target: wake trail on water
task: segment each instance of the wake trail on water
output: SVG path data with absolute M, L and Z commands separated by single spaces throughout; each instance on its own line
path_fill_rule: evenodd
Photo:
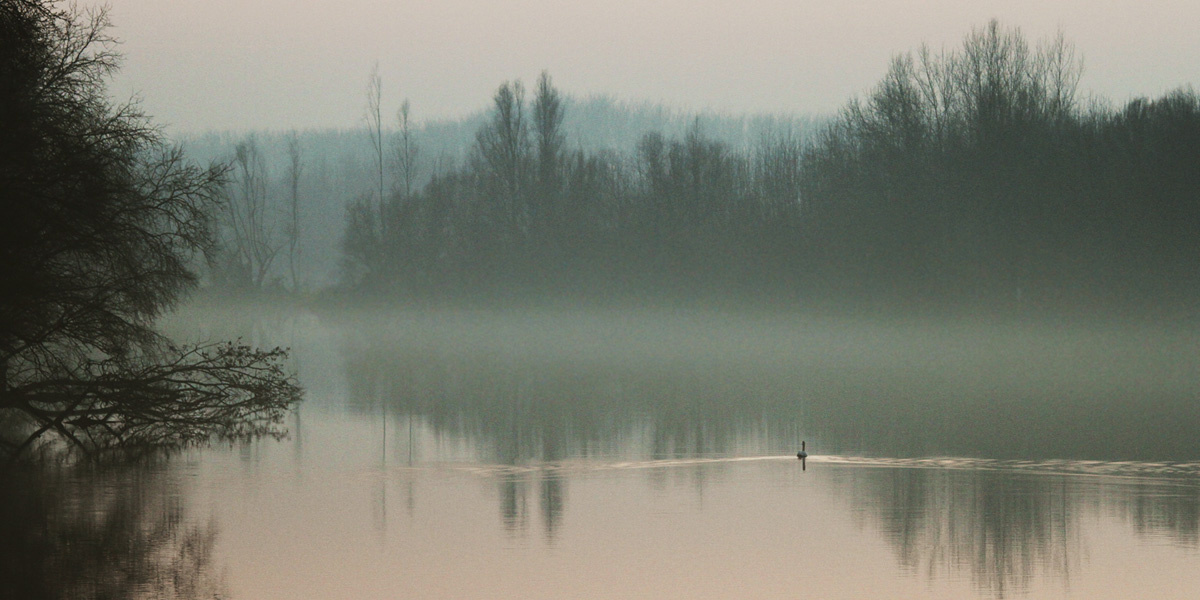
M 971 471 L 1000 471 L 1055 475 L 1072 475 L 1117 478 L 1178 478 L 1184 483 L 1200 485 L 1200 461 L 1182 462 L 1108 461 L 1084 460 L 1017 460 L 951 457 L 903 458 L 828 455 L 817 455 L 806 458 L 811 467 L 829 466 L 859 468 L 922 469 Z M 403 468 L 403 470 L 430 470 L 462 472 L 484 477 L 503 477 L 530 474 L 561 475 L 611 471 L 627 471 L 763 463 L 794 462 L 799 469 L 800 461 L 793 455 L 738 457 L 705 457 L 609 461 L 586 459 L 514 465 L 468 463 L 437 463 Z
M 1043 460 L 1022 460 L 950 457 L 899 458 L 843 456 L 810 456 L 807 461 L 820 463 L 864 467 L 993 471 L 1011 471 L 1046 474 L 1061 474 L 1112 477 L 1169 477 L 1198 478 L 1196 483 L 1200 483 L 1200 461 L 1180 462 L 1112 461 L 1053 459 Z

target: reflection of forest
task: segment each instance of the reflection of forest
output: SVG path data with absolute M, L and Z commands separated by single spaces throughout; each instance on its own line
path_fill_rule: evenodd
M 170 476 L 144 467 L 73 469 L 48 466 L 37 471 L 8 471 L 0 488 L 0 597 L 25 600 L 60 599 L 132 599 L 153 598 L 166 600 L 228 597 L 211 561 L 216 532 L 213 525 L 197 525 L 187 520 L 181 496 Z
M 1118 481 L 1066 475 L 1056 476 L 1019 474 L 1011 471 L 891 468 L 850 470 L 841 481 L 842 493 L 855 514 L 864 515 L 871 526 L 878 528 L 895 550 L 898 562 L 905 570 L 934 578 L 968 575 L 978 589 L 1002 597 L 1028 593 L 1033 582 L 1049 578 L 1062 580 L 1066 586 L 1088 553 L 1089 522 L 1099 510 L 1101 515 L 1122 514 L 1139 535 L 1166 538 L 1175 543 L 1196 547 L 1200 512 L 1200 490 L 1193 480 Z
M 523 531 L 529 527 L 529 495 L 534 489 L 537 496 L 537 509 L 542 520 L 541 527 L 547 539 L 552 542 L 562 521 L 565 508 L 566 492 L 566 479 L 554 473 L 541 473 L 534 475 L 524 474 L 501 477 L 499 486 L 502 522 L 507 530 L 511 532 Z
M 1177 544 L 1200 549 L 1200 491 L 1193 485 L 1159 485 L 1149 483 L 1128 494 L 1118 495 L 1115 509 L 1130 523 L 1141 536 L 1166 538 Z
M 1034 324 L 893 323 L 699 314 L 619 316 L 564 312 L 545 315 L 397 315 L 355 322 L 342 331 L 342 349 L 350 400 L 356 410 L 415 416 L 438 432 L 465 438 L 486 454 L 480 458 L 501 463 L 613 454 L 667 457 L 741 453 L 794 453 L 801 437 L 817 443 L 817 453 L 908 457 L 940 455 L 1019 459 L 1194 460 L 1193 432 L 1200 427 L 1200 387 L 1189 333 L 1075 324 L 1054 329 Z
M 399 415 L 415 416 L 439 434 L 465 438 L 482 453 L 479 459 L 501 465 L 551 463 L 584 456 L 633 456 L 659 458 L 790 451 L 796 438 L 794 401 L 782 394 L 779 401 L 761 403 L 747 413 L 748 403 L 730 403 L 727 399 L 745 396 L 747 382 L 711 373 L 682 377 L 676 373 L 605 370 L 599 368 L 534 366 L 508 360 L 461 360 L 420 353 L 402 355 L 364 349 L 352 351 L 346 367 L 353 407 L 370 413 L 385 410 L 399 429 L 405 427 Z M 562 518 L 567 496 L 567 479 L 549 471 L 509 474 L 499 479 L 500 512 L 506 529 L 515 532 L 529 528 L 531 509 L 536 505 L 546 537 L 552 541 Z M 762 446 L 768 439 L 777 445 Z
M 377 412 L 385 406 L 391 415 L 415 415 L 439 433 L 464 437 L 485 454 L 480 459 L 508 465 L 537 461 L 550 462 L 581 456 L 632 455 L 659 458 L 739 453 L 749 440 L 769 441 L 773 446 L 752 448 L 753 452 L 786 452 L 796 445 L 797 400 L 791 395 L 764 395 L 766 380 L 755 384 L 753 377 L 726 372 L 683 372 L 652 368 L 635 370 L 589 365 L 540 365 L 505 359 L 462 359 L 415 352 L 403 355 L 366 348 L 351 351 L 346 370 L 352 404 L 358 410 Z
M 644 459 L 791 454 L 805 438 L 817 454 L 863 454 L 881 456 L 965 456 L 1031 459 L 1065 458 L 1190 460 L 1185 447 L 1200 419 L 1186 379 L 1163 377 L 1179 365 L 1154 363 L 1174 350 L 1170 344 L 1148 351 L 1144 339 L 1106 345 L 1116 334 L 1078 333 L 1053 337 L 990 336 L 978 347 L 963 343 L 974 338 L 941 333 L 915 339 L 899 326 L 892 333 L 807 329 L 807 344 L 751 323 L 750 341 L 733 339 L 719 325 L 683 333 L 671 328 L 625 336 L 628 346 L 595 344 L 572 330 L 530 333 L 528 329 L 546 325 L 533 318 L 502 326 L 483 319 L 466 327 L 449 327 L 446 335 L 413 327 L 409 336 L 376 322 L 340 331 L 350 410 L 386 417 L 399 433 L 415 420 L 421 431 L 465 442 L 479 462 L 524 467 L 498 479 L 501 521 L 512 531 L 528 529 L 537 510 L 550 538 L 561 522 L 567 498 L 568 479 L 537 465 L 583 458 Z M 1016 476 L 993 472 L 887 469 L 867 471 L 852 479 L 851 501 L 863 503 L 898 549 L 902 564 L 911 569 L 968 571 L 983 587 L 1001 593 L 1020 589 L 1045 569 L 1066 576 L 1080 556 L 1079 516 L 1091 498 L 1113 503 L 1139 531 L 1195 545 L 1197 530 L 1197 492 L 1145 494 L 1120 486 L 1100 497 L 1073 478 Z M 1129 391 L 1147 376 L 1166 383 Z M 670 345 L 648 346 L 648 338 L 669 340 Z M 539 350 L 544 339 L 554 347 Z M 706 339 L 710 346 L 688 345 Z

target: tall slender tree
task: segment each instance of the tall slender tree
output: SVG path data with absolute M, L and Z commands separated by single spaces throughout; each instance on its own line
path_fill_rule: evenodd
M 520 81 L 502 83 L 493 97 L 493 113 L 489 122 L 477 134 L 477 153 L 498 189 L 497 199 L 502 204 L 500 212 L 510 234 L 520 237 L 528 232 L 525 191 L 529 165 L 529 135 L 525 112 L 525 89 Z
M 533 207 L 534 214 L 532 218 L 539 237 L 548 239 L 548 230 L 555 222 L 554 214 L 561 200 L 562 182 L 562 158 L 565 139 L 562 128 L 565 113 L 560 93 L 553 85 L 548 72 L 544 71 L 539 76 L 533 104 L 534 131 L 536 140 L 537 167 L 536 176 L 536 200 Z
M 303 171 L 303 161 L 302 150 L 297 132 L 292 129 L 287 138 L 287 152 L 289 161 L 288 168 L 290 190 L 286 231 L 288 246 L 288 260 L 292 291 L 297 292 L 301 290 L 296 270 L 296 260 L 300 234 L 300 210 L 299 191 L 301 175 Z
M 377 203 L 378 209 L 378 221 L 381 237 L 386 233 L 386 224 L 384 182 L 384 142 L 382 100 L 382 81 L 379 71 L 379 65 L 377 61 L 373 67 L 368 81 L 366 118 L 368 132 L 376 160 L 376 167 L 378 187 Z
M 397 114 L 398 136 L 395 149 L 396 162 L 400 175 L 400 187 L 404 199 L 411 198 L 417 176 L 419 148 L 410 118 L 410 100 L 404 99 Z
M 282 245 L 279 239 L 277 216 L 271 209 L 267 193 L 269 174 L 256 138 L 250 136 L 236 145 L 233 160 L 233 184 L 226 200 L 226 221 L 229 234 L 224 241 L 225 249 L 231 255 L 227 258 L 232 264 L 226 267 L 234 285 L 253 291 L 258 291 L 264 288 Z

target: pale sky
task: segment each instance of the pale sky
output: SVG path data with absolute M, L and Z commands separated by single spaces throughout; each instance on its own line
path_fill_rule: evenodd
M 931 0 L 873 1 L 829 0 L 432 0 L 110 0 L 111 16 L 126 60 L 110 91 L 119 99 L 138 92 L 146 110 L 173 133 L 215 129 L 275 129 L 359 126 L 364 120 L 366 83 L 373 64 L 380 63 L 385 110 L 393 114 L 404 96 L 411 100 L 414 119 L 456 118 L 486 107 L 495 88 L 505 80 L 520 78 L 529 86 L 545 68 L 562 91 L 573 95 L 608 94 L 624 100 L 661 102 L 682 109 L 808 114 L 830 112 L 872 87 L 884 73 L 891 56 L 926 43 L 935 48 L 958 44 L 970 29 L 997 17 L 1006 26 L 1018 26 L 1033 41 L 1062 30 L 1086 62 L 1083 90 L 1120 102 L 1200 82 L 1200 0 Z

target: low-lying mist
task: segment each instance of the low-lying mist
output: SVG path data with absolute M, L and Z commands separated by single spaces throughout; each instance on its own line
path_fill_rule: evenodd
M 694 309 L 585 309 L 581 308 L 433 309 L 393 308 L 345 310 L 314 316 L 263 314 L 230 305 L 190 309 L 173 318 L 172 330 L 226 335 L 256 330 L 259 343 L 293 344 L 301 381 L 314 390 L 308 404 L 346 403 L 354 411 L 417 417 L 444 431 L 502 445 L 523 439 L 521 448 L 494 449 L 509 461 L 588 454 L 633 431 L 649 427 L 656 454 L 738 453 L 738 440 L 755 436 L 770 440 L 768 451 L 789 452 L 803 438 L 825 453 L 907 456 L 943 455 L 1039 459 L 1046 458 L 1176 460 L 1194 455 L 1192 433 L 1200 422 L 1200 390 L 1194 328 L 1145 321 L 1116 323 L 1105 319 L 988 320 L 950 317 L 894 318 Z M 347 385 L 344 401 L 321 396 L 332 374 Z
M 1083 62 L 1061 37 L 1033 42 L 994 21 L 967 34 L 960 47 L 898 54 L 877 86 L 828 121 L 758 121 L 755 139 L 730 143 L 729 121 L 678 123 L 633 137 L 623 125 L 620 148 L 572 139 L 567 114 L 576 109 L 543 73 L 528 94 L 520 80 L 501 83 L 472 138 L 459 132 L 453 161 L 422 154 L 421 135 L 404 105 L 390 129 L 380 111 L 377 73 L 368 94 L 370 160 L 340 171 L 308 162 L 304 144 L 317 139 L 289 135 L 282 176 L 273 177 L 253 136 L 236 144 L 218 250 L 211 254 L 200 304 L 226 315 L 244 302 L 304 307 L 316 316 L 295 353 L 308 370 L 339 364 L 355 411 L 416 415 L 442 429 L 490 440 L 526 440 L 506 460 L 545 455 L 552 446 L 577 454 L 642 424 L 663 435 L 654 448 L 689 447 L 688 452 L 737 452 L 731 440 L 760 429 L 777 449 L 807 438 L 828 451 L 902 455 L 947 454 L 1004 458 L 1193 458 L 1189 434 L 1200 422 L 1197 340 L 1198 247 L 1200 95 L 1188 88 L 1114 108 L 1086 102 L 1078 87 Z M 312 238 L 331 246 L 336 236 L 338 252 L 315 261 L 338 265 L 332 279 L 310 272 Z M 346 197 L 343 224 L 332 226 L 327 201 Z M 323 200 L 320 223 L 305 214 Z

